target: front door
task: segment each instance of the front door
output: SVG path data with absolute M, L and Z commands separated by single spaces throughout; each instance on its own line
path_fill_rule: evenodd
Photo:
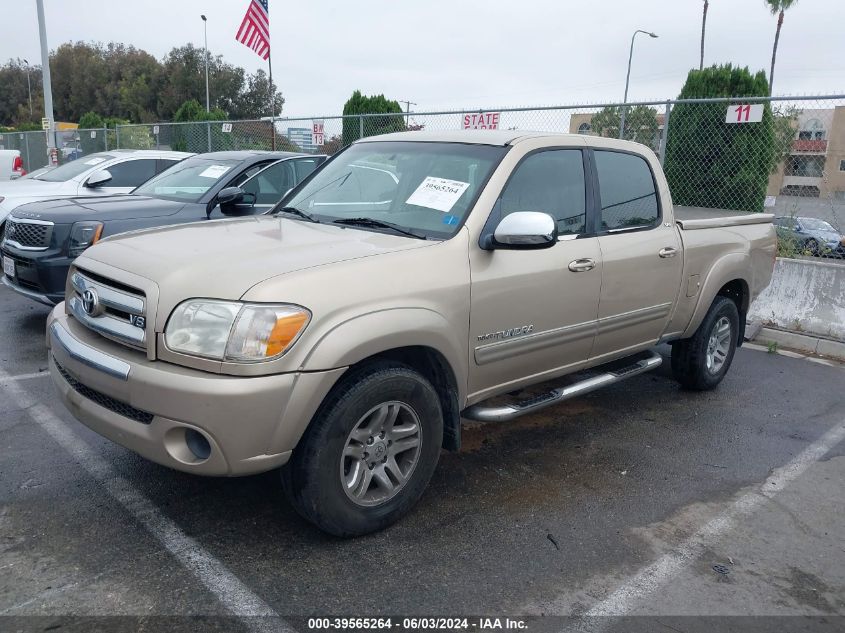
M 593 359 L 616 356 L 656 343 L 667 327 L 679 291 L 683 262 L 680 239 L 675 226 L 664 221 L 652 169 L 647 160 L 636 154 L 606 150 L 594 150 L 594 159 L 600 204 L 599 241 L 603 265 L 601 296 L 598 313 L 598 331 L 592 354 Z
M 516 168 L 495 206 L 489 226 L 511 213 L 519 211 L 539 211 L 549 213 L 558 221 L 559 242 L 550 248 L 539 250 L 471 250 L 470 374 L 469 394 L 479 399 L 509 388 L 541 380 L 587 360 L 594 340 L 601 281 L 601 255 L 597 237 L 587 235 L 587 203 L 584 154 L 580 149 L 561 148 L 529 153 Z

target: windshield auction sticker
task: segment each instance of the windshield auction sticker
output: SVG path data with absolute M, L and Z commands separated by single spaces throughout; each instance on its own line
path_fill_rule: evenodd
M 469 183 L 429 176 L 425 178 L 419 186 L 407 200 L 407 204 L 435 209 L 445 213 L 449 212 L 468 187 Z
M 230 169 L 228 166 L 212 165 L 199 174 L 200 177 L 210 178 L 217 179 Z

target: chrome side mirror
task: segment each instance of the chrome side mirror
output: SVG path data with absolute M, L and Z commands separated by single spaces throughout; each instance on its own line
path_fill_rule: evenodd
M 112 177 L 111 173 L 106 169 L 95 171 L 90 177 L 89 177 L 85 184 L 86 187 L 93 188 L 104 186 L 107 182 L 111 181 Z
M 549 248 L 557 242 L 558 234 L 556 221 L 551 215 L 541 212 L 514 212 L 504 217 L 497 226 L 494 232 L 492 247 L 506 249 L 536 249 Z

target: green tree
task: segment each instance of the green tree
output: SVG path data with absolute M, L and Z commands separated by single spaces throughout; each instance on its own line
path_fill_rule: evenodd
M 765 104 L 762 123 L 729 124 L 724 121 L 729 100 L 711 103 L 682 103 L 675 105 L 671 114 L 664 169 L 676 204 L 711 208 L 732 209 L 754 212 L 762 211 L 770 172 L 777 157 L 775 127 L 770 104 Z M 753 74 L 746 68 L 734 68 L 729 64 L 718 67 L 714 66 L 701 71 L 691 70 L 680 94 L 679 99 L 750 97 L 766 97 L 769 89 L 763 70 Z
M 370 96 L 364 96 L 357 89 L 343 107 L 343 115 L 376 114 L 382 114 L 386 116 L 368 117 L 363 118 L 363 137 L 370 136 L 405 130 L 404 113 L 399 103 L 394 100 L 388 100 L 384 95 Z M 362 119 L 354 118 L 343 118 L 342 141 L 345 146 L 361 137 Z
M 777 52 L 781 30 L 784 20 L 785 11 L 795 4 L 796 0 L 763 0 L 770 10 L 772 14 L 778 16 L 776 31 L 773 47 L 770 74 L 769 73 L 770 93 L 773 88 L 774 76 Z
M 656 109 L 645 106 L 627 107 L 625 138 L 648 146 L 654 149 L 659 141 L 659 126 Z M 620 129 L 622 108 L 617 105 L 605 108 L 592 117 L 591 124 L 592 132 L 598 135 L 607 137 L 618 138 Z

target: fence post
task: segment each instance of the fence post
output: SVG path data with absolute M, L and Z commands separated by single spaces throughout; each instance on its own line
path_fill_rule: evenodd
M 24 133 L 25 146 L 26 154 L 26 163 L 27 171 L 32 171 L 31 166 L 31 160 L 29 146 L 29 133 Z
M 668 135 L 671 111 L 671 102 L 667 101 L 665 106 L 664 123 L 659 151 L 659 155 L 661 166 L 664 165 L 666 154 L 666 148 L 668 140 Z
M 364 119 L 363 115 L 359 115 L 359 139 L 363 138 L 364 136 Z
M 104 142 L 104 151 L 108 151 L 108 136 L 107 132 L 108 130 L 107 128 L 103 128 L 102 130 Z
M 115 124 L 116 136 L 116 149 L 120 149 L 120 125 Z
M 207 121 L 207 138 L 208 152 L 212 151 L 211 127 L 211 121 Z

